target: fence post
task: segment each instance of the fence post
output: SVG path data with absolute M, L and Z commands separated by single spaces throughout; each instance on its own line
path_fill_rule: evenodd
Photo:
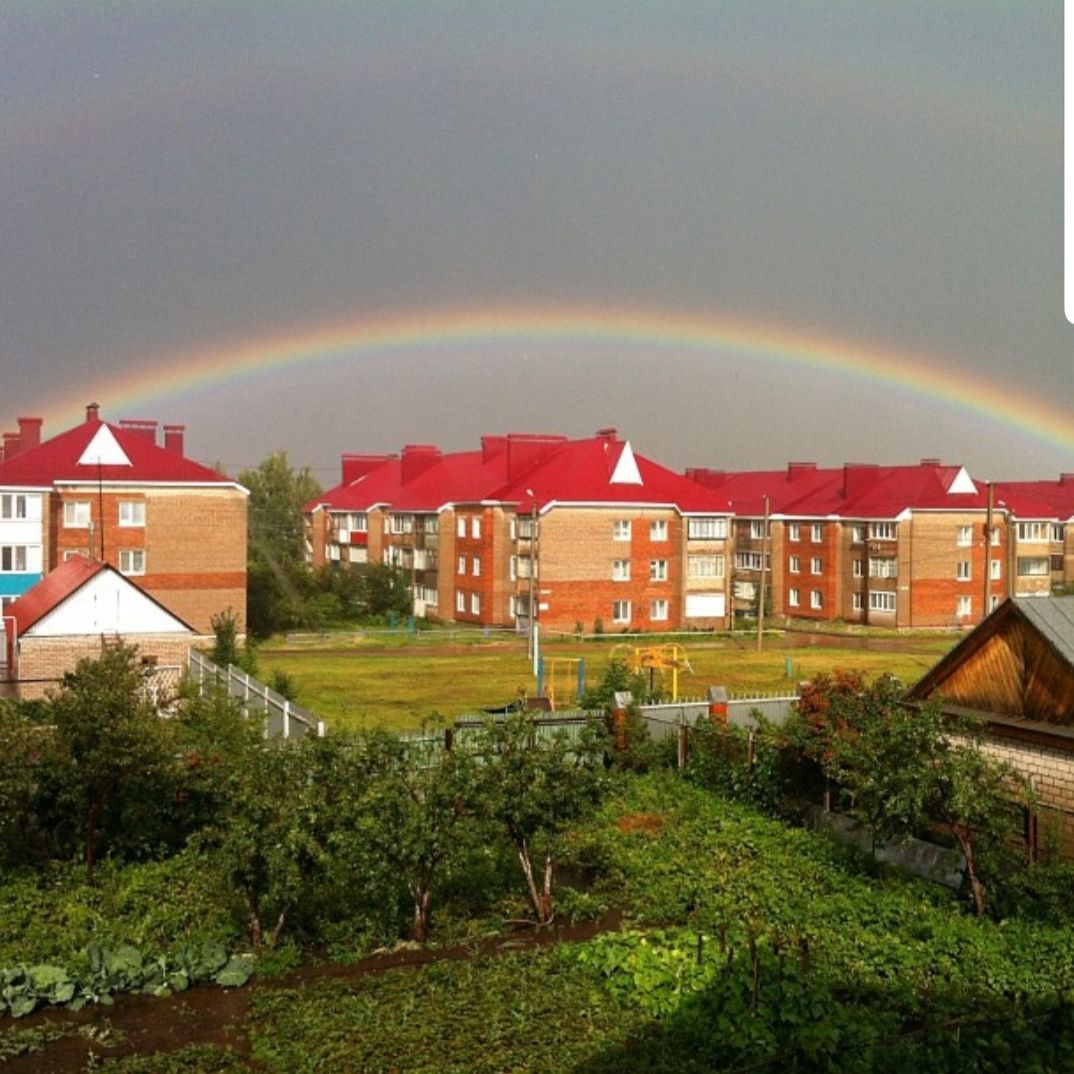
M 283 738 L 287 741 L 290 737 L 290 702 L 285 699 L 282 712 L 283 720 Z
M 751 770 L 754 766 L 755 760 L 755 734 L 753 730 L 748 731 L 748 766 Z
M 711 722 L 715 725 L 726 727 L 729 720 L 729 712 L 727 688 L 720 686 L 709 687 L 708 696 L 708 711 Z
M 680 722 L 678 727 L 677 756 L 677 766 L 680 771 L 686 766 L 688 746 L 688 730 L 685 722 Z
M 446 727 L 444 731 L 444 748 L 446 752 L 450 752 L 453 748 L 454 736 L 453 727 Z

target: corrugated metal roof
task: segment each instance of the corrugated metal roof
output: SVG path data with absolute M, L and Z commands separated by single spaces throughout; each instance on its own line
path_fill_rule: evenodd
M 1012 602 L 1041 635 L 1045 638 L 1068 663 L 1074 666 L 1074 596 L 1061 597 L 1033 598 L 1012 598 Z

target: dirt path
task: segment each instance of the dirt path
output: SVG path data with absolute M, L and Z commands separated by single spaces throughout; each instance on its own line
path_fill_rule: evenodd
M 460 961 L 480 955 L 513 952 L 564 942 L 581 942 L 621 927 L 622 913 L 614 910 L 598 921 L 540 929 L 531 927 L 509 936 L 490 938 L 448 948 L 405 948 L 369 956 L 355 963 L 306 966 L 277 978 L 257 980 L 246 988 L 227 990 L 212 986 L 199 987 L 169 998 L 121 994 L 112 1007 L 94 1005 L 75 1013 L 61 1009 L 44 1010 L 19 1020 L 0 1018 L 0 1031 L 25 1030 L 46 1027 L 64 1030 L 64 1036 L 47 1044 L 42 1051 L 0 1062 L 1 1074 L 84 1074 L 92 1058 L 143 1056 L 174 1051 L 192 1045 L 215 1045 L 245 1055 L 251 1071 L 262 1069 L 251 1060 L 247 1027 L 251 997 L 256 990 L 298 987 L 330 979 L 355 979 L 400 967 L 419 966 L 441 961 Z

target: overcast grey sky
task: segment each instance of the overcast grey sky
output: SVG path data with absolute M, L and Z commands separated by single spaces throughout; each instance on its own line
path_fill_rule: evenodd
M 187 422 L 189 452 L 237 471 L 279 447 L 332 484 L 341 451 L 386 451 L 414 441 L 466 448 L 483 432 L 560 431 L 580 436 L 613 424 L 643 453 L 674 466 L 779 466 L 790 458 L 895 462 L 937 455 L 985 477 L 1051 476 L 1074 467 L 1074 435 L 1035 435 L 997 412 L 995 385 L 1061 410 L 1074 398 L 1074 334 L 1062 306 L 1062 4 L 846 0 L 479 3 L 8 1 L 0 9 L 0 349 L 5 428 L 20 414 L 53 413 L 60 401 L 99 399 L 104 415 Z M 721 347 L 705 353 L 611 338 L 420 344 L 328 363 L 308 363 L 140 400 L 135 413 L 114 403 L 117 380 L 219 349 L 222 370 L 244 341 L 314 333 L 319 326 L 437 309 L 478 311 L 521 306 L 655 311 L 687 318 L 725 318 L 920 356 L 972 393 L 989 384 L 991 402 L 960 409 L 914 387 Z

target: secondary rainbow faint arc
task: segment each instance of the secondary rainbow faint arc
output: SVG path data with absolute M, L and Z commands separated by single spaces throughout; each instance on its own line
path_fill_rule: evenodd
M 891 385 L 991 419 L 1067 450 L 1074 449 L 1074 422 L 1070 413 L 999 382 L 946 368 L 940 356 L 877 347 L 866 343 L 733 318 L 606 308 L 510 308 L 486 310 L 423 310 L 360 318 L 180 352 L 147 356 L 146 368 L 116 375 L 95 387 L 104 417 L 139 416 L 117 413 L 145 402 L 232 381 L 264 371 L 349 360 L 359 361 L 394 351 L 424 350 L 433 361 L 438 348 L 497 343 L 591 343 L 684 350 L 720 355 L 730 361 L 763 358 Z M 69 421 L 88 399 L 68 397 L 45 408 L 48 421 Z

